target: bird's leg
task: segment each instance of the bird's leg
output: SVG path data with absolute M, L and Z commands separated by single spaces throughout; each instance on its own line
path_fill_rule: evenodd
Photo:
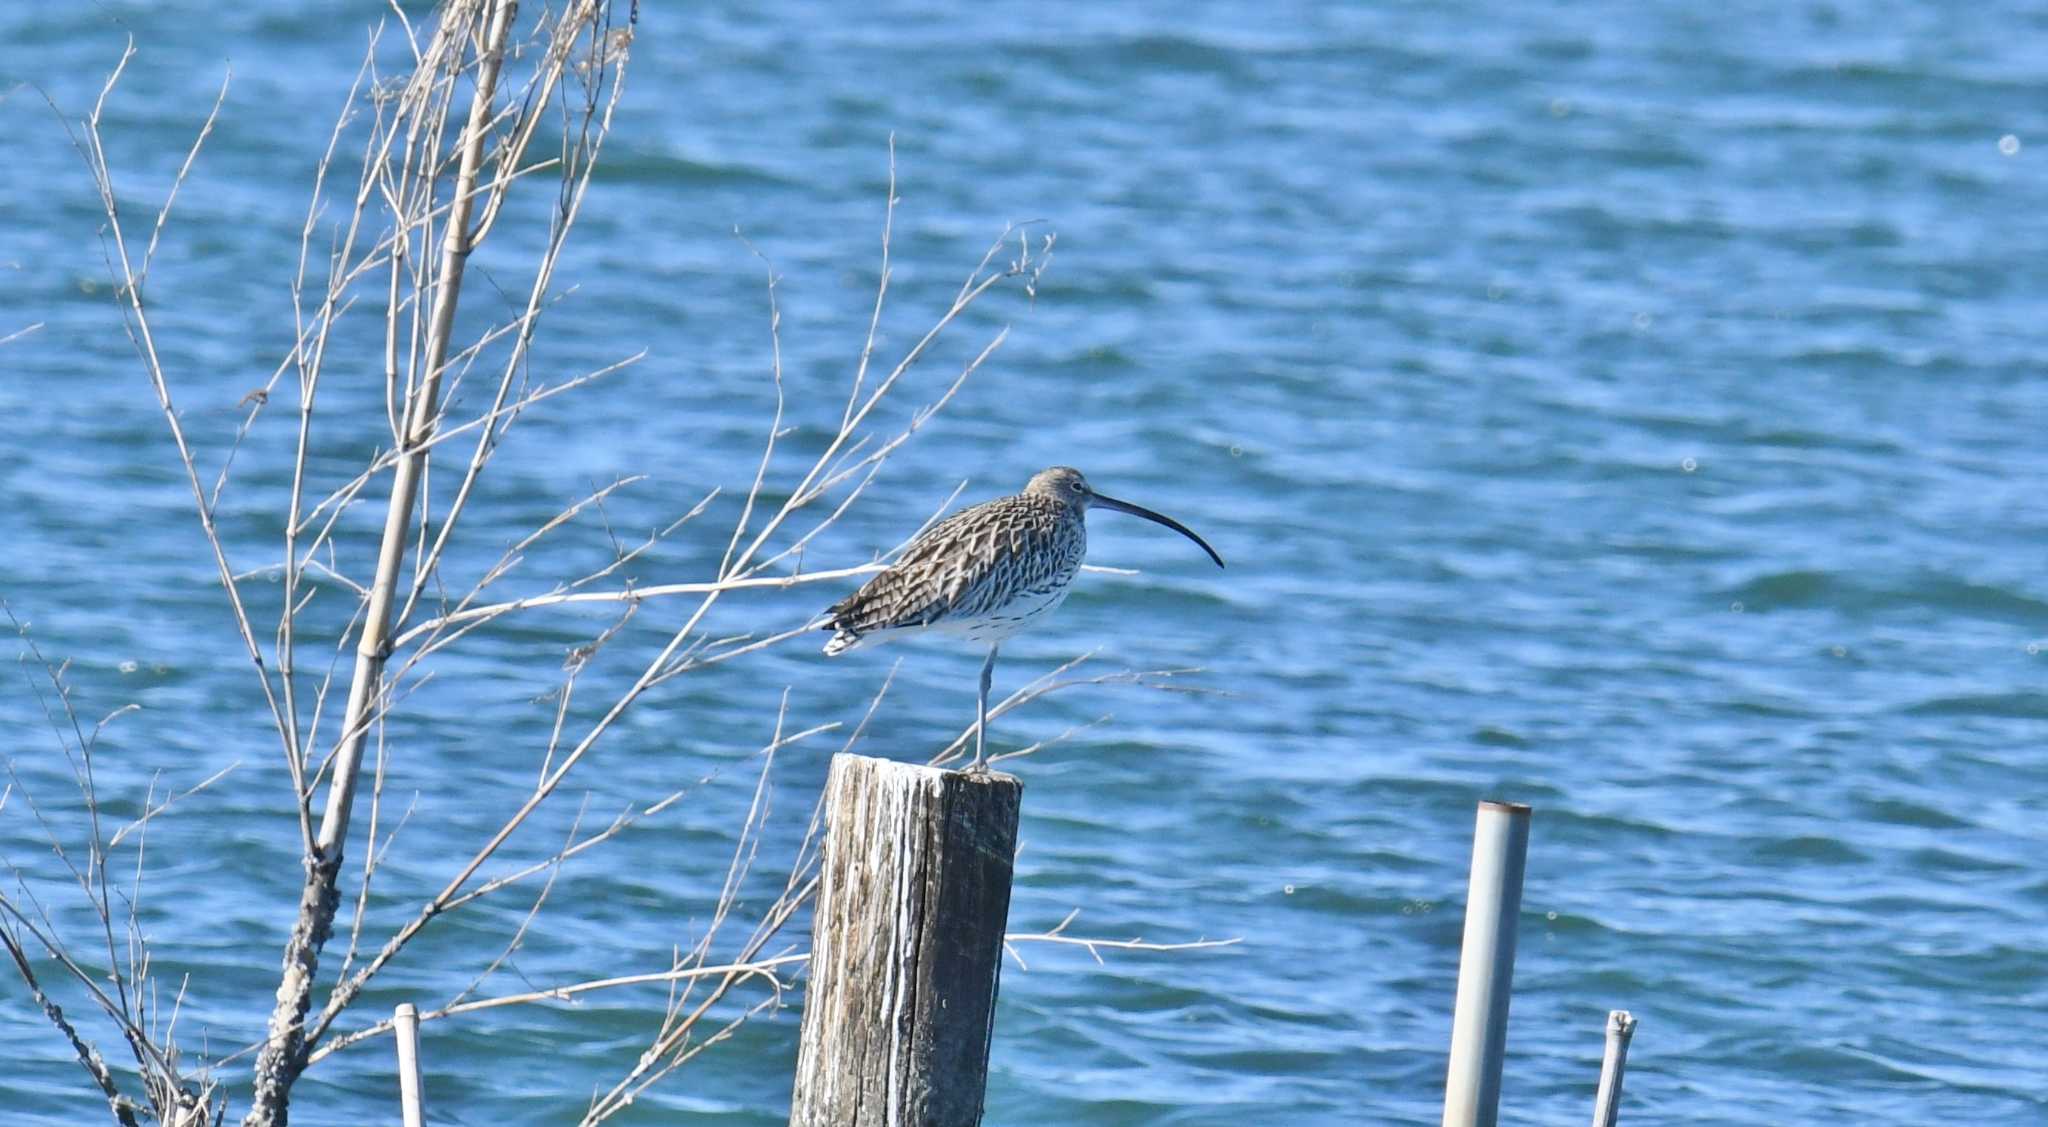
M 992 680 L 992 672 L 999 647 L 992 646 L 981 669 L 979 681 L 976 733 L 976 757 L 969 771 L 978 773 L 986 770 L 986 755 L 985 738 L 987 718 L 987 702 Z

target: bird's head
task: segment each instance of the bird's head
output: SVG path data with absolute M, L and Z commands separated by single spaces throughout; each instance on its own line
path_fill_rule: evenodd
M 1221 557 L 1200 537 L 1184 525 L 1155 511 L 1101 494 L 1093 489 L 1079 471 L 1070 467 L 1056 466 L 1037 473 L 1027 484 L 1025 493 L 1049 497 L 1084 512 L 1093 505 L 1138 516 L 1174 530 L 1197 544 L 1220 567 L 1224 566 Z
M 1049 497 L 1085 508 L 1094 494 L 1081 472 L 1070 467 L 1056 466 L 1042 471 L 1032 477 L 1025 488 L 1026 493 Z

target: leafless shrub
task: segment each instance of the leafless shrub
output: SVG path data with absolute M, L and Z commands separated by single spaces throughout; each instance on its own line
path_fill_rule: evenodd
M 636 804 L 596 829 L 577 828 L 544 859 L 506 867 L 500 851 L 543 808 L 561 804 L 570 779 L 636 701 L 668 681 L 805 634 L 810 624 L 736 637 L 707 636 L 706 617 L 728 595 L 844 579 L 880 565 L 800 572 L 803 550 L 851 509 L 882 467 L 1002 344 L 1008 329 L 993 332 L 896 427 L 881 427 L 881 405 L 906 394 L 905 377 L 985 294 L 1008 283 L 1032 289 L 1054 240 L 1012 227 L 995 240 L 923 334 L 892 362 L 877 355 L 896 205 L 893 159 L 881 247 L 882 269 L 865 338 L 834 431 L 814 459 L 787 466 L 779 313 L 771 270 L 767 292 L 775 403 L 759 457 L 715 570 L 685 582 L 641 587 L 618 578 L 629 563 L 709 510 L 715 491 L 639 542 L 617 543 L 607 564 L 518 599 L 497 592 L 535 544 L 594 514 L 636 474 L 602 486 L 532 529 L 469 582 L 446 569 L 478 485 L 524 412 L 636 362 L 630 354 L 583 373 L 535 377 L 531 344 L 560 295 L 554 275 L 582 209 L 620 97 L 634 31 L 608 0 L 572 0 L 520 30 L 511 0 L 446 0 L 431 27 L 415 28 L 400 14 L 369 51 L 318 166 L 291 289 L 294 344 L 267 379 L 242 400 L 246 411 L 211 481 L 194 454 L 152 326 L 148 275 L 173 206 L 228 94 L 225 84 L 139 248 L 102 141 L 101 122 L 132 45 L 73 134 L 98 189 L 115 295 L 177 455 L 234 624 L 274 729 L 305 875 L 264 1039 L 196 1071 L 183 1067 L 171 1035 L 182 981 L 165 1016 L 135 913 L 148 822 L 193 787 L 147 800 L 136 824 L 109 833 L 99 820 L 91 753 L 100 728 L 79 724 L 60 669 L 45 662 L 48 699 L 89 816 L 84 860 L 64 855 L 65 832 L 46 827 L 98 923 L 105 964 L 86 967 L 33 898 L 0 897 L 0 939 L 33 998 L 72 1046 L 118 1122 L 217 1123 L 226 1111 L 212 1068 L 253 1056 L 249 1127 L 285 1123 L 292 1086 L 313 1062 L 389 1031 L 389 1021 L 348 1021 L 362 992 L 443 917 L 512 887 L 540 884 L 517 930 L 496 953 L 481 952 L 471 986 L 420 1016 L 429 1021 L 624 986 L 666 984 L 670 995 L 650 1043 L 589 1106 L 583 1122 L 599 1123 L 756 1012 L 777 1005 L 805 953 L 779 935 L 815 889 L 816 813 L 780 891 L 728 954 L 721 954 L 769 817 L 770 773 L 780 750 L 838 727 L 785 731 L 786 708 L 758 755 L 756 790 L 707 928 L 662 969 L 485 997 L 474 996 L 542 915 L 561 866 L 679 803 L 683 791 Z M 386 722 L 430 674 L 429 661 L 504 617 L 570 604 L 611 604 L 613 624 L 569 655 L 554 696 L 555 717 L 532 788 L 511 811 L 472 828 L 476 845 L 398 928 L 380 939 L 363 934 L 372 886 L 397 834 L 382 807 Z M 273 413 L 286 412 L 293 466 L 276 557 L 239 570 L 214 519 L 243 442 Z M 336 401 L 320 393 L 333 372 L 381 371 L 387 448 L 336 488 L 320 491 L 309 468 L 316 427 Z M 468 263 L 500 226 L 535 214 L 511 202 L 551 190 L 554 198 L 522 272 L 495 271 L 498 286 L 518 285 L 514 316 L 463 336 L 459 320 Z M 651 600 L 681 600 L 680 626 L 634 660 L 640 672 L 599 708 L 573 707 L 583 676 L 600 655 L 618 652 L 622 626 Z M 129 1044 L 144 1096 L 139 1101 L 45 990 L 34 963 L 53 958 Z M 381 493 L 386 519 L 367 578 L 336 540 L 342 512 Z M 994 716 L 1065 686 L 1123 680 L 1159 685 L 1175 671 L 1062 679 L 1068 666 L 1001 703 Z M 340 959 L 332 952 L 348 881 L 342 865 L 352 833 L 362 850 Z M 132 834 L 137 856 L 134 888 L 124 895 L 108 871 L 108 853 Z M 382 344 L 373 356 L 350 350 L 342 324 L 375 318 Z M 307 608 L 339 591 L 355 602 L 343 621 L 315 618 Z M 460 380 L 489 380 L 489 393 L 457 412 L 450 391 Z M 1010 937 L 1102 947 L 1161 945 L 1072 939 L 1062 924 L 1046 933 Z M 262 621 L 248 583 L 277 588 L 276 621 Z M 300 669 L 297 656 L 316 643 L 334 647 L 325 669 Z

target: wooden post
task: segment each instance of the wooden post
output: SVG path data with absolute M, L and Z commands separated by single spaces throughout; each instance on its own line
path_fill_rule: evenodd
M 790 1122 L 793 1127 L 973 1127 L 981 1121 L 994 1010 L 1011 887 L 1022 783 L 997 772 L 977 775 L 842 753 L 832 760 L 826 796 L 827 827 Z
M 1618 1122 L 1618 1110 L 1628 1047 L 1637 1023 L 1632 1014 L 1624 1010 L 1614 1010 L 1608 1015 L 1602 1068 L 1596 1098 L 1592 1127 L 1614 1127 Z
M 423 1084 L 418 1048 L 419 1016 L 413 1003 L 400 1003 L 394 1008 L 393 1029 L 395 1036 L 403 1127 L 424 1127 Z
M 1519 804 L 1484 800 L 1478 805 L 1443 1117 L 1443 1127 L 1494 1127 L 1497 1119 L 1519 916 L 1532 808 Z

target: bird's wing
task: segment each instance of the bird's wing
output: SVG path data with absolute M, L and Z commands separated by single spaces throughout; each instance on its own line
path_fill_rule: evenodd
M 971 618 L 988 612 L 1002 601 L 1007 571 L 1044 557 L 1036 541 L 1049 533 L 1035 522 L 1000 519 L 985 506 L 975 506 L 944 520 L 913 542 L 900 560 L 828 611 L 833 626 L 856 635 L 886 629 L 927 626 L 947 618 Z

